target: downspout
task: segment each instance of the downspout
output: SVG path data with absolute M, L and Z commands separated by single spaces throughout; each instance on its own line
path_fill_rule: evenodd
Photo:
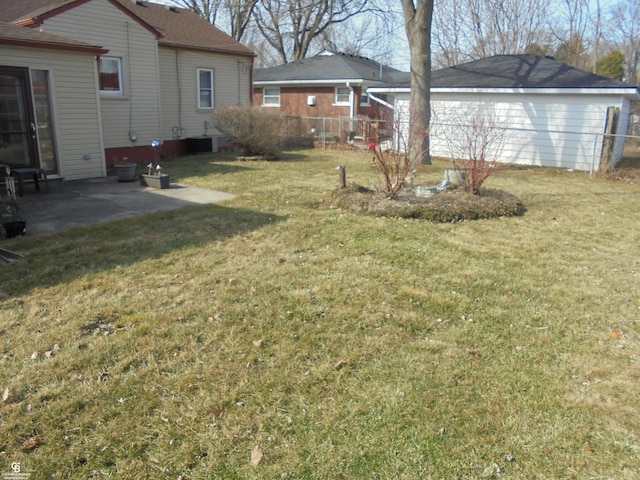
M 241 84 L 242 86 L 241 77 L 241 71 L 244 64 L 239 58 L 237 61 L 237 82 L 238 86 L 237 93 L 237 106 L 241 105 Z
M 377 97 L 370 93 L 368 93 L 369 98 L 385 106 L 393 111 L 394 110 L 394 106 L 391 104 Z
M 352 120 L 355 116 L 355 93 L 353 88 L 350 83 L 351 82 L 346 82 L 346 86 L 349 88 L 350 94 L 349 92 L 350 98 L 349 102 L 350 104 L 350 117 Z
M 101 105 L 99 71 L 98 63 L 100 58 L 96 55 L 94 65 L 94 80 L 97 110 L 98 132 L 101 156 L 101 168 L 103 177 L 107 177 L 106 156 L 104 137 L 103 124 Z M 66 166 L 61 160 L 59 163 L 60 169 L 59 173 L 63 177 L 66 175 Z
M 183 108 L 182 101 L 181 69 L 180 60 L 180 50 L 176 49 L 175 52 L 175 61 L 176 75 L 178 94 L 178 127 L 174 133 L 174 140 L 181 138 L 182 128 L 182 112 Z
M 251 57 L 250 71 L 249 86 L 248 84 L 249 90 L 249 103 L 252 107 L 253 103 L 253 77 L 254 63 L 255 57 Z

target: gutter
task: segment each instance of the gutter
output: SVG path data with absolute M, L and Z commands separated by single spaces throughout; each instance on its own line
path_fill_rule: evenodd
M 254 86 L 260 86 L 283 85 L 293 86 L 297 85 L 304 86 L 312 84 L 315 85 L 323 85 L 332 86 L 346 83 L 357 84 L 361 84 L 364 82 L 360 79 L 346 79 L 312 80 L 299 79 L 295 80 L 254 80 Z
M 431 94 L 440 93 L 483 94 L 539 94 L 562 95 L 575 95 L 579 94 L 594 95 L 623 95 L 635 98 L 640 97 L 640 90 L 633 86 L 620 88 L 610 87 L 597 88 L 591 87 L 565 88 L 549 88 L 539 87 L 531 88 L 465 87 L 436 87 L 432 86 L 430 90 Z M 390 94 L 399 93 L 411 93 L 411 87 L 370 87 L 367 92 L 374 93 L 386 93 Z
M 109 52 L 109 50 L 96 46 L 88 46 L 59 43 L 54 43 L 47 41 L 37 41 L 17 39 L 0 38 L 0 44 L 25 47 L 62 50 L 90 53 L 97 55 L 103 55 Z

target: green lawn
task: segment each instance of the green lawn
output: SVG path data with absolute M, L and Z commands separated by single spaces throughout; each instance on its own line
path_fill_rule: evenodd
M 377 181 L 366 154 L 316 150 L 289 152 L 279 162 L 237 162 L 222 154 L 181 159 L 163 164 L 174 180 L 234 193 L 238 197 L 224 204 L 194 207 L 55 234 L 2 241 L 2 247 L 22 252 L 24 260 L 0 268 L 0 474 L 10 472 L 13 461 L 35 479 L 449 479 L 499 478 L 518 479 L 640 479 L 640 186 L 574 172 L 523 167 L 500 172 L 485 184 L 517 195 L 528 209 L 523 216 L 452 224 L 357 216 L 332 207 L 329 194 L 338 185 L 337 165 L 346 165 L 348 181 L 372 187 Z M 444 163 L 420 167 L 419 183 L 440 182 Z M 260 462 L 250 462 L 257 446 L 264 453 Z

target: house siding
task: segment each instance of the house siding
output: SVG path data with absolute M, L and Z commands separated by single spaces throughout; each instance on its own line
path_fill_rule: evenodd
M 205 121 L 209 121 L 214 128 L 213 109 L 198 109 L 198 69 L 211 69 L 214 73 L 214 108 L 230 105 L 242 105 L 251 103 L 251 60 L 247 58 L 190 50 L 181 50 L 161 46 L 159 50 L 159 63 L 162 104 L 162 138 L 166 140 L 176 140 L 189 137 L 202 136 L 205 132 Z M 216 134 L 216 130 L 208 129 L 207 134 Z
M 621 95 L 595 95 L 565 94 L 561 95 L 541 94 L 453 94 L 431 92 L 432 121 L 430 147 L 432 156 L 453 157 L 474 120 L 479 114 L 489 118 L 496 128 L 505 132 L 501 140 L 494 142 L 499 151 L 494 152 L 502 163 L 556 167 L 584 170 L 598 169 L 600 161 L 607 108 L 611 106 L 622 107 Z M 409 94 L 396 97 L 396 111 L 408 112 Z
M 72 37 L 89 43 L 101 45 L 110 51 L 105 55 L 122 58 L 123 95 L 100 95 L 103 131 L 105 148 L 109 149 L 147 145 L 154 139 L 158 139 L 160 134 L 160 90 L 158 78 L 158 62 L 157 41 L 154 35 L 107 0 L 92 0 L 46 20 L 42 28 L 45 32 Z M 128 136 L 132 131 L 137 133 L 137 140 L 133 143 Z M 106 158 L 109 163 L 113 163 L 115 159 Z
M 53 124 L 59 173 L 63 177 L 68 180 L 100 177 L 106 175 L 101 131 L 101 121 L 98 108 L 96 66 L 93 54 L 60 50 L 53 50 L 3 45 L 0 49 L 0 64 L 5 66 L 26 67 L 33 69 L 48 71 L 53 114 Z

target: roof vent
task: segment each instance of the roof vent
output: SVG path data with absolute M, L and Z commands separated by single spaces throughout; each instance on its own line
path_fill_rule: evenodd
M 144 6 L 144 1 L 142 0 L 135 0 L 135 4 L 139 6 Z
M 175 6 L 166 5 L 165 7 L 170 11 L 176 13 L 180 12 L 179 11 L 177 7 Z

